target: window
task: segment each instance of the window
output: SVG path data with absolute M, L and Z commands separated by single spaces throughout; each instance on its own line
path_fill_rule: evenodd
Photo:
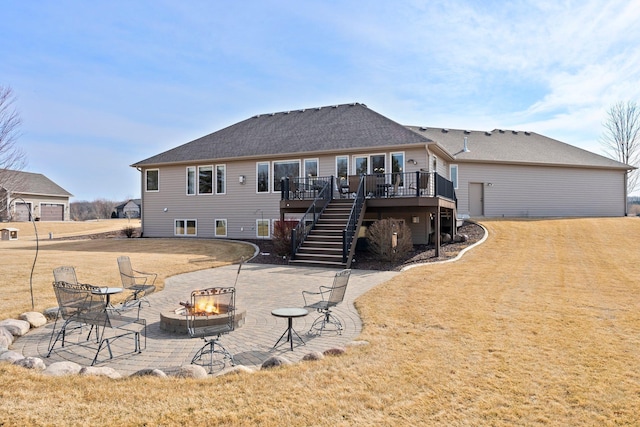
M 273 186 L 274 191 L 280 192 L 281 188 L 281 180 L 287 178 L 300 177 L 300 160 L 290 160 L 288 161 L 273 161 L 273 177 L 274 181 Z
M 348 156 L 336 156 L 336 175 L 341 182 L 344 179 L 346 182 L 348 175 Z
M 198 190 L 199 194 L 212 194 L 213 190 L 213 181 L 212 177 L 213 173 L 213 169 L 212 166 L 200 166 L 198 169 Z
M 175 221 L 175 228 L 174 233 L 176 236 L 187 235 L 193 235 L 193 236 L 197 235 L 197 222 L 195 219 L 191 220 L 186 220 L 180 219 Z
M 196 192 L 196 168 L 192 166 L 191 167 L 187 167 L 186 171 L 187 173 L 187 183 L 186 194 L 189 195 L 194 195 Z
M 225 194 L 226 192 L 226 165 L 216 165 L 216 194 Z
M 404 171 L 403 166 L 404 168 L 404 153 L 391 153 L 391 158 L 392 168 L 391 172 L 394 174 L 392 178 L 392 184 L 397 184 L 402 187 L 404 184 Z
M 149 169 L 147 170 L 146 171 L 146 191 L 148 192 L 155 191 L 159 191 L 159 169 Z
M 268 161 L 264 163 L 257 163 L 256 171 L 257 173 L 257 193 L 269 193 L 269 171 L 270 169 Z
M 263 238 L 269 238 L 270 236 L 270 221 L 267 219 L 257 219 L 256 222 L 256 237 Z
M 361 157 L 359 156 L 354 158 L 354 173 L 357 175 L 368 174 L 368 158 L 366 157 Z
M 307 177 L 317 177 L 318 175 L 318 159 L 305 159 L 304 162 L 304 176 Z
M 452 164 L 451 166 L 450 164 L 450 179 L 453 184 L 454 189 L 458 189 L 458 165 L 456 165 Z
M 227 220 L 225 219 L 216 219 L 215 222 L 215 236 L 218 237 L 226 237 L 227 235 Z

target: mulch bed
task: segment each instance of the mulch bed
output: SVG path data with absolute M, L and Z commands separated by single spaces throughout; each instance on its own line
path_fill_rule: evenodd
M 386 261 L 379 260 L 370 252 L 366 250 L 356 250 L 351 268 L 355 269 L 389 271 L 399 271 L 404 267 L 412 264 L 441 261 L 453 258 L 463 249 L 472 245 L 482 239 L 484 235 L 484 229 L 477 224 L 470 222 L 466 222 L 458 230 L 458 234 L 467 236 L 467 240 L 462 242 L 452 242 L 441 245 L 439 258 L 435 256 L 435 249 L 433 245 L 414 245 L 414 250 L 403 259 L 394 263 Z M 250 242 L 256 244 L 260 249 L 260 253 L 248 263 L 252 263 L 282 265 L 287 265 L 289 260 L 285 257 L 279 256 L 274 252 L 274 244 L 269 240 L 251 240 Z

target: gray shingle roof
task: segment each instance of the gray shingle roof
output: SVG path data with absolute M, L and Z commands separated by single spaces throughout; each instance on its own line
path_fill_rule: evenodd
M 2 170 L 3 183 L 0 183 L 0 187 L 8 187 L 7 189 L 13 193 L 17 193 L 35 195 L 64 196 L 72 197 L 73 195 L 65 190 L 61 187 L 42 174 L 19 171 L 7 170 Z
M 175 148 L 136 163 L 131 166 L 144 166 L 183 162 L 306 153 L 347 150 L 362 147 L 380 147 L 429 143 L 428 139 L 385 117 L 367 108 L 364 104 L 355 103 L 332 106 L 258 115 Z
M 608 158 L 533 132 L 528 132 L 496 129 L 490 132 L 408 126 L 411 130 L 440 144 L 459 161 L 523 164 L 541 164 L 563 166 L 588 167 L 622 169 L 632 169 L 629 166 Z M 468 152 L 462 152 L 464 145 L 464 137 L 467 137 Z

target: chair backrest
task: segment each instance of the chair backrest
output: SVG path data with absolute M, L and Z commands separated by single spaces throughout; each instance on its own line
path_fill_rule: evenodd
M 214 287 L 205 289 L 197 290 L 192 291 L 190 306 L 186 316 L 188 333 L 192 337 L 202 337 L 226 334 L 235 330 L 235 295 L 236 291 L 235 287 Z M 201 320 L 205 315 L 203 312 L 210 306 L 220 309 L 221 313 L 217 316 L 222 316 L 219 322 L 203 326 Z
M 429 187 L 429 173 L 425 172 L 421 172 L 420 174 L 419 183 L 419 188 L 422 189 L 428 189 Z
M 348 178 L 349 192 L 351 193 L 355 193 L 359 190 L 358 189 L 360 183 L 360 179 L 361 179 L 360 175 L 349 175 Z
M 53 273 L 55 282 L 65 282 L 71 284 L 78 284 L 75 268 L 71 266 L 61 266 L 53 269 Z
M 335 274 L 333 285 L 327 302 L 331 305 L 336 305 L 343 301 L 345 294 L 351 271 L 350 269 L 345 269 Z
M 128 288 L 132 286 L 136 285 L 135 277 L 134 272 L 131 265 L 130 258 L 127 256 L 119 256 L 117 260 L 118 265 L 122 283 L 124 288 Z
M 104 296 L 92 293 L 95 287 L 91 285 L 65 282 L 66 281 L 57 281 L 53 283 L 54 290 L 58 303 L 60 316 L 65 320 L 72 319 L 81 322 L 92 324 L 101 324 L 105 323 L 106 303 Z

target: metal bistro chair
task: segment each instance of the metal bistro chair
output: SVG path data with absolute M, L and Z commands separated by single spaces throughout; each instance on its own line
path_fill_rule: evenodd
M 127 256 L 119 256 L 117 260 L 123 288 L 132 292 L 125 300 L 122 306 L 126 308 L 137 305 L 139 309 L 142 301 L 150 305 L 146 296 L 156 290 L 155 281 L 157 277 L 157 273 L 146 273 L 132 269 L 130 258 Z
M 332 287 L 324 286 L 320 286 L 319 292 L 302 291 L 304 302 L 304 308 L 309 308 L 313 309 L 322 314 L 313 323 L 308 333 L 317 332 L 320 336 L 324 330 L 331 330 L 341 334 L 343 329 L 343 325 L 339 318 L 332 313 L 330 309 L 343 301 L 351 271 L 349 268 L 336 273 Z M 320 296 L 321 300 L 313 302 L 308 301 L 307 298 L 311 299 L 312 296 Z
M 224 368 L 227 359 L 233 367 L 235 363 L 233 356 L 220 342 L 221 336 L 232 332 L 235 328 L 235 287 L 215 287 L 206 289 L 192 291 L 190 304 L 186 311 L 186 320 L 188 333 L 191 338 L 202 338 L 205 343 L 196 353 L 190 363 L 209 367 L 209 373 L 213 373 L 215 365 Z M 220 321 L 214 324 L 209 323 L 209 318 L 212 314 L 221 316 Z M 216 311 L 207 310 L 208 306 Z
M 140 353 L 146 346 L 146 321 L 142 319 L 113 315 L 108 311 L 105 296 L 98 291 L 99 287 L 86 284 L 73 284 L 63 281 L 53 282 L 54 291 L 59 305 L 59 309 L 49 343 L 47 358 L 50 356 L 57 342 L 61 340 L 61 346 L 64 347 L 67 328 L 71 323 L 92 326 L 85 341 L 89 341 L 92 331 L 95 330 L 97 348 L 91 366 L 95 365 L 102 350 L 106 347 L 109 353 L 109 358 L 113 357 L 111 343 L 118 338 L 130 335 L 134 335 L 134 352 Z M 65 321 L 56 334 L 56 327 L 60 317 Z M 143 345 L 140 337 L 141 332 L 145 339 Z M 106 334 L 107 328 L 113 331 L 113 334 Z

